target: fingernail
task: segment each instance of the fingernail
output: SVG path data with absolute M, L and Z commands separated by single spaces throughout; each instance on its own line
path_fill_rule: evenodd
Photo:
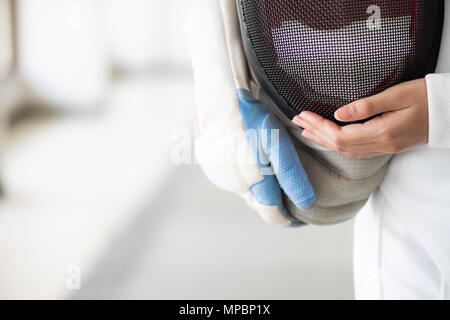
M 349 105 L 347 105 L 337 110 L 334 115 L 337 120 L 342 121 L 348 121 L 352 120 L 353 116 L 353 106 Z
M 300 125 L 302 123 L 302 119 L 300 115 L 295 116 L 292 120 L 292 122 L 296 125 Z
M 303 119 L 307 120 L 309 118 L 308 113 L 303 112 L 301 113 L 300 113 L 299 117 L 301 117 Z

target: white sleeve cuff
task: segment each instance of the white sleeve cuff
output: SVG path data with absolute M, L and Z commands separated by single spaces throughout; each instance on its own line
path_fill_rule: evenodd
M 450 74 L 430 74 L 426 76 L 426 80 L 428 95 L 429 125 L 429 147 L 434 148 L 450 148 Z

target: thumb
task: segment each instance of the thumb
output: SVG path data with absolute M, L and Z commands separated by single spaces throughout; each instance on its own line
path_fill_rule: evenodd
M 396 94 L 395 87 L 394 87 L 375 95 L 361 99 L 353 102 L 347 105 L 342 107 L 336 111 L 334 115 L 337 120 L 343 122 L 349 122 L 362 120 L 367 119 L 371 117 L 385 112 L 397 110 L 403 108 L 402 104 L 396 99 L 397 95 Z

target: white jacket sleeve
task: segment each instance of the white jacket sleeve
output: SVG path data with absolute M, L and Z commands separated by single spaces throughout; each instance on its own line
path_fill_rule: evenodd
M 204 172 L 211 182 L 222 189 L 239 195 L 246 200 L 249 206 L 257 211 L 264 220 L 269 223 L 282 226 L 291 226 L 291 221 L 281 213 L 277 206 L 265 205 L 259 202 L 251 191 L 251 187 L 264 179 L 258 167 L 257 162 L 247 138 L 242 117 L 239 111 L 237 92 L 233 78 L 233 74 L 227 52 L 226 38 L 220 0 L 196 0 L 189 13 L 187 24 L 187 33 L 190 47 L 194 76 L 196 108 L 199 125 L 199 130 L 195 145 L 197 159 Z
M 427 89 L 428 93 L 429 125 L 429 147 L 434 148 L 450 148 L 450 74 L 445 73 L 441 74 L 430 74 L 426 76 Z

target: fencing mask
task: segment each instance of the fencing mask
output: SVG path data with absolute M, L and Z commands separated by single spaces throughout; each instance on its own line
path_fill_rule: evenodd
M 443 21 L 444 0 L 406 0 L 236 0 L 244 48 L 255 87 L 253 94 L 270 107 L 287 126 L 294 116 L 305 110 L 312 111 L 341 125 L 334 117 L 334 112 L 339 108 L 353 101 L 376 94 L 399 83 L 420 78 L 434 71 L 439 53 Z M 308 147 L 300 141 L 300 129 L 290 126 L 290 132 L 294 138 L 298 154 L 317 195 L 317 205 L 309 211 L 303 211 L 295 207 L 286 196 L 286 204 L 293 216 L 307 223 L 322 224 L 337 223 L 351 218 L 362 206 L 381 181 L 386 171 L 390 155 L 367 160 L 349 159 L 332 152 Z
M 420 78 L 434 71 L 438 54 L 442 27 L 443 1 L 407 0 L 259 0 L 241 0 L 239 7 L 244 46 L 249 63 L 264 90 L 283 112 L 290 118 L 305 110 L 313 111 L 335 122 L 333 114 L 338 108 L 351 102 L 380 92 L 398 83 Z

